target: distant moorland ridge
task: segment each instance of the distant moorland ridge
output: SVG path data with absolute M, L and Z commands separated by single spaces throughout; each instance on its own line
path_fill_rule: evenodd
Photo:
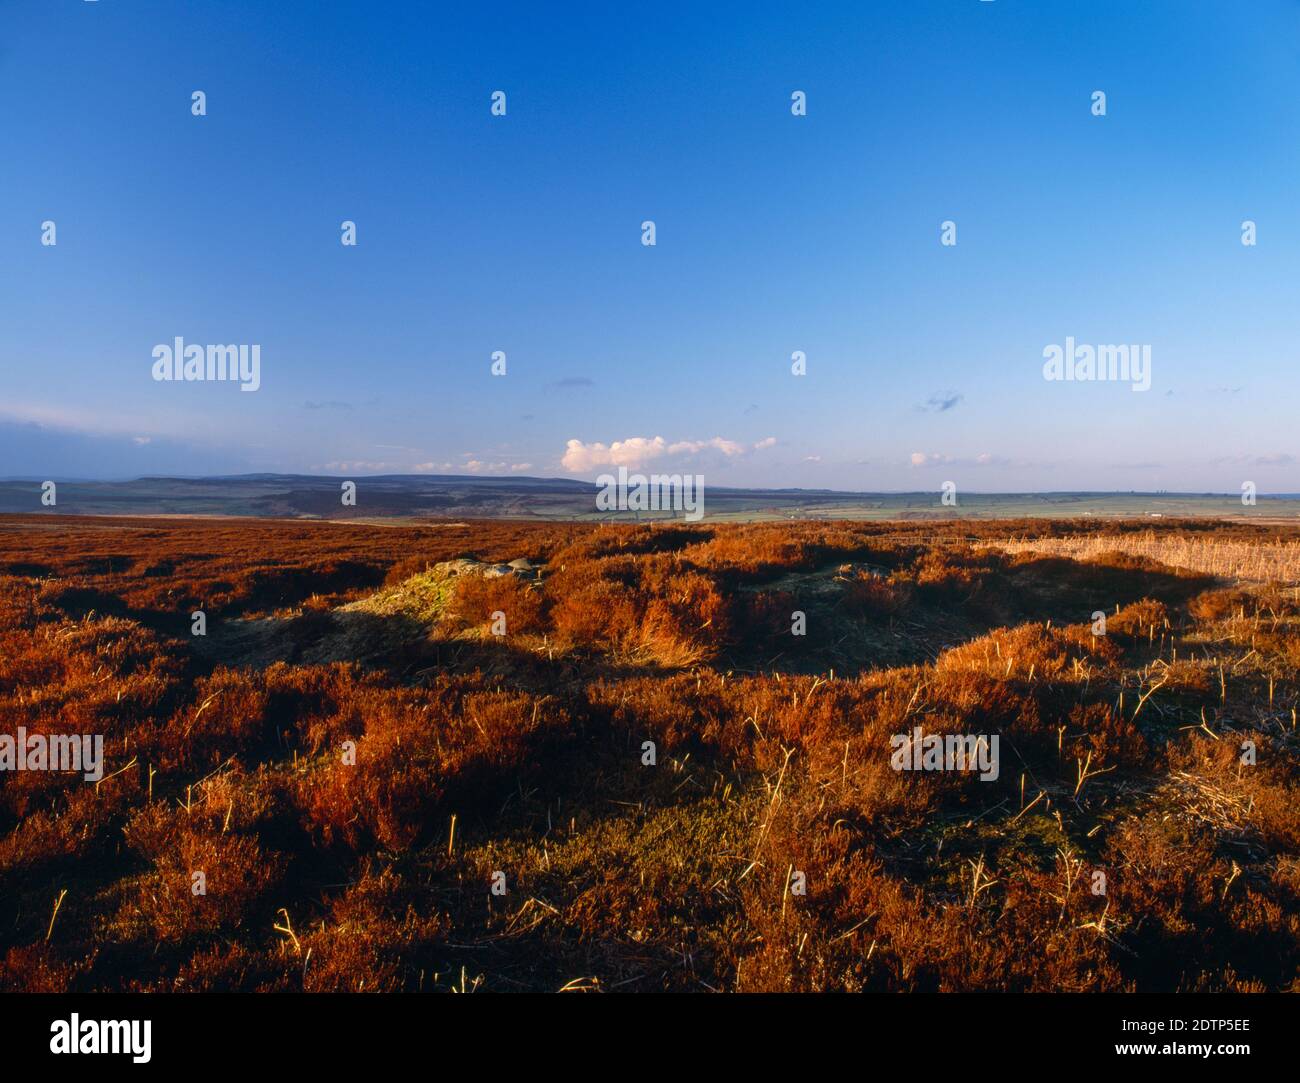
M 0 513 L 249 516 L 257 517 L 342 519 L 478 517 L 553 520 L 592 519 L 637 519 L 637 512 L 606 513 L 596 509 L 597 484 L 582 479 L 448 475 L 329 476 L 286 474 L 251 474 L 192 478 L 148 476 L 129 480 L 56 480 L 55 504 L 42 503 L 43 481 L 36 479 L 0 479 Z M 1256 505 L 1244 507 L 1238 494 L 1109 492 L 1014 493 L 957 493 L 956 506 L 944 506 L 939 490 L 896 493 L 844 492 L 831 490 L 707 487 L 703 501 L 705 519 L 716 520 L 815 518 L 866 520 L 882 519 L 1064 517 L 1196 517 L 1294 520 L 1300 517 L 1300 494 L 1259 495 Z M 340 494 L 346 481 L 356 482 L 356 505 L 344 505 Z M 671 512 L 641 514 L 641 518 L 672 518 Z

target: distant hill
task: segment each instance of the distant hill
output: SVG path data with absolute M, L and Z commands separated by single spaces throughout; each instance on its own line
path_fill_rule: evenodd
M 636 513 L 607 514 L 596 508 L 597 485 L 588 481 L 559 478 L 440 475 L 328 476 L 285 474 L 252 474 L 193 478 L 149 476 L 126 481 L 57 480 L 57 505 L 42 506 L 40 480 L 0 480 L 0 513 L 38 514 L 228 516 L 339 519 L 512 518 L 521 519 L 635 519 Z M 711 488 L 705 490 L 704 507 L 706 519 L 775 519 L 806 518 L 869 519 L 1055 517 L 1222 517 L 1296 520 L 1300 515 L 1300 495 L 1260 496 L 1257 506 L 1246 508 L 1231 494 L 1100 493 L 958 494 L 957 507 L 942 506 L 938 491 L 902 493 L 839 492 L 834 490 Z M 357 482 L 357 505 L 344 507 L 340 497 L 345 480 Z M 641 514 L 641 519 L 674 517 L 667 512 Z

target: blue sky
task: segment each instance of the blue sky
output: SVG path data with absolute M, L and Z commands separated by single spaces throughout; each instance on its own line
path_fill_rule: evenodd
M 1121 489 L 1300 491 L 1300 302 L 1300 2 L 917 0 L 907 3 L 537 5 L 0 0 L 0 476 L 80 477 L 260 471 L 506 473 L 592 478 L 611 464 L 696 469 L 717 485 L 984 490 Z M 174 340 L 261 345 L 261 388 L 152 380 L 152 349 Z M 1070 336 L 1078 343 L 1151 345 L 1152 387 L 1043 380 L 1043 349 Z M 507 116 L 490 116 L 492 91 L 507 93 Z M 492 351 L 507 352 L 507 376 L 490 375 Z M 340 244 L 341 221 L 357 223 L 357 246 Z M 957 245 L 940 245 L 942 221 L 957 222 Z M 1244 219 L 1257 222 L 1258 245 L 1241 245 Z M 207 116 L 191 115 L 192 91 L 207 93 Z M 791 115 L 792 91 L 807 93 L 807 116 Z M 793 351 L 807 354 L 807 376 L 790 375 Z M 1107 93 L 1107 116 L 1091 115 L 1093 91 Z M 645 219 L 657 223 L 656 246 L 640 244 Z M 56 222 L 57 245 L 40 244 L 45 220 Z

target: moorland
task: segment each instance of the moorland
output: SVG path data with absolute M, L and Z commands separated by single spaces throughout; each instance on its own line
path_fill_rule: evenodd
M 103 778 L 36 770 L 0 773 L 0 988 L 11 990 L 1127 991 L 1296 990 L 1300 958 L 1300 534 L 1294 527 L 1167 518 L 1157 523 L 1076 519 L 658 524 L 473 520 L 385 526 L 275 520 L 15 515 L 0 517 L 0 719 L 6 732 L 103 735 Z M 997 778 L 960 771 L 896 771 L 889 738 L 915 731 L 999 738 Z

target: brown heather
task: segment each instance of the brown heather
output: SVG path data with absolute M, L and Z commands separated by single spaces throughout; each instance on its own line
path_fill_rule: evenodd
M 0 774 L 0 988 L 31 990 L 874 990 L 1300 990 L 1300 614 L 1293 529 L 1170 521 L 1163 523 L 1002 522 L 635 525 L 480 522 L 393 526 L 258 521 L 0 517 L 0 731 L 104 735 L 105 778 L 32 771 Z M 889 738 L 921 726 L 926 733 L 998 735 L 1001 775 L 893 770 Z M 445 574 L 437 564 L 463 557 L 544 564 L 541 581 Z M 207 637 L 190 635 L 193 610 L 206 612 Z M 807 635 L 790 634 L 795 611 L 805 614 Z M 1106 614 L 1106 636 L 1093 635 L 1093 612 Z

